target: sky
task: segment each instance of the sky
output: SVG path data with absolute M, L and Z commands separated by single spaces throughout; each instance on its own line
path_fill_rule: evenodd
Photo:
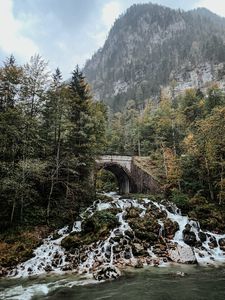
M 64 77 L 67 78 L 77 64 L 82 68 L 86 60 L 90 58 L 103 45 L 109 31 L 115 20 L 133 4 L 142 3 L 147 3 L 150 1 L 138 0 L 0 0 L 0 65 L 12 53 L 20 65 L 29 61 L 30 57 L 36 53 L 40 54 L 49 64 L 50 69 L 53 70 L 59 67 L 63 73 Z M 225 0 L 152 0 L 151 2 L 167 6 L 173 8 L 180 8 L 184 10 L 188 10 L 200 7 L 205 7 L 218 14 L 225 17 Z

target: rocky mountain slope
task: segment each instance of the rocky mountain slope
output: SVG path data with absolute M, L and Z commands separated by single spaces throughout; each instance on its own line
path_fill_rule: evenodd
M 217 81 L 221 82 L 225 74 L 225 19 L 218 16 L 203 8 L 185 12 L 149 3 L 131 6 L 115 23 L 111 29 L 104 45 L 85 65 L 84 72 L 92 87 L 96 99 L 101 100 L 108 104 L 115 110 L 120 110 L 129 99 L 134 99 L 137 104 L 142 104 L 149 98 L 155 99 L 163 86 L 178 92 L 188 87 L 196 86 L 202 88 L 212 81 Z

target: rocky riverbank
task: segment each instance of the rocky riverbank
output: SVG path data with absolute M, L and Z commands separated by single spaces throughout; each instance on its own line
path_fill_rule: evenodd
M 197 221 L 191 220 L 187 217 L 181 215 L 178 209 L 174 204 L 164 201 L 160 203 L 154 202 L 149 199 L 124 199 L 116 195 L 102 199 L 97 201 L 82 214 L 81 219 L 70 228 L 66 227 L 49 236 L 34 252 L 32 258 L 14 268 L 8 268 L 5 272 L 10 276 L 22 277 L 54 272 L 59 273 L 72 272 L 92 276 L 98 280 L 117 278 L 125 268 L 130 267 L 141 268 L 146 265 L 161 266 L 173 262 L 178 263 L 212 265 L 225 262 L 225 234 L 220 235 L 202 231 Z

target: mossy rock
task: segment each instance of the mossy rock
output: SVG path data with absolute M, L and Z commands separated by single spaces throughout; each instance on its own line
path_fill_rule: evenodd
M 136 237 L 141 240 L 145 240 L 150 242 L 152 241 L 156 241 L 158 237 L 160 228 L 160 226 L 158 223 L 157 219 L 152 218 L 147 215 L 146 214 L 144 218 L 140 218 L 130 219 L 129 222 L 130 227 L 132 228 L 134 232 Z
M 169 219 L 165 219 L 163 220 L 164 228 L 164 233 L 165 237 L 173 236 L 173 238 L 175 234 L 179 229 L 179 225 L 175 220 L 173 223 L 173 221 Z
M 151 218 L 158 219 L 164 218 L 168 215 L 167 214 L 165 211 L 161 211 L 158 207 L 153 204 L 150 205 L 152 206 L 148 208 L 146 212 L 146 216 L 147 216 Z
M 64 238 L 61 242 L 61 246 L 67 250 L 72 249 L 78 248 L 80 246 L 81 242 L 80 236 L 77 234 L 75 235 L 70 235 Z
M 137 229 L 136 228 L 135 233 L 136 238 L 141 239 L 139 240 L 144 240 L 149 242 L 152 243 L 156 242 L 158 238 L 158 235 L 152 232 L 149 232 L 145 230 L 144 231 Z
M 107 210 L 102 210 L 104 211 L 99 211 L 95 212 L 92 216 L 84 220 L 82 224 L 82 231 L 78 233 L 72 233 L 66 237 L 62 240 L 61 245 L 68 251 L 78 248 L 83 245 L 89 245 L 93 243 L 106 238 L 109 234 L 110 230 L 114 229 L 114 228 L 119 226 L 120 224 L 116 216 L 111 212 Z
M 139 218 L 142 211 L 142 209 L 134 207 L 130 207 L 132 208 L 127 208 L 126 211 L 125 219 Z
M 98 211 L 94 213 L 91 217 L 85 219 L 82 223 L 82 231 L 85 233 L 90 233 L 88 232 L 97 233 L 102 227 L 106 227 L 109 231 L 110 230 L 120 225 L 120 224 L 117 218 L 113 213 L 108 210 L 101 210 L 103 211 Z

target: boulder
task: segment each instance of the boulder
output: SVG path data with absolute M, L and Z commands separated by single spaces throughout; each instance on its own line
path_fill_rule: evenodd
M 130 207 L 132 208 L 127 208 L 126 211 L 125 219 L 137 218 L 141 216 L 140 215 L 142 211 L 140 208 Z
M 136 268 L 143 268 L 143 263 L 141 259 L 138 259 L 135 265 L 133 266 Z
M 110 266 L 104 266 L 99 269 L 95 272 L 93 274 L 94 278 L 99 281 L 104 280 L 110 279 L 114 279 L 118 278 L 121 274 L 121 273 L 118 268 L 114 267 L 116 266 L 108 265 Z
M 145 250 L 143 245 L 138 243 L 133 243 L 132 247 L 132 251 L 134 256 L 141 256 L 149 254 L 147 252 L 147 250 Z
M 198 233 L 198 236 L 201 242 L 204 243 L 207 239 L 207 237 L 205 233 L 201 231 Z
M 0 267 L 0 277 L 6 276 L 8 273 L 6 268 L 2 267 Z
M 53 270 L 51 265 L 47 264 L 44 269 L 46 272 L 51 272 Z
M 131 259 L 132 255 L 131 254 L 130 249 L 125 249 L 124 254 L 124 258 L 127 259 Z
M 209 248 L 214 248 L 218 247 L 218 244 L 216 238 L 213 236 L 212 235 L 209 239 L 210 242 L 207 244 L 211 247 Z
M 173 261 L 179 263 L 189 264 L 193 264 L 196 263 L 196 258 L 194 253 L 191 247 L 187 245 L 176 245 L 175 249 L 170 249 L 168 252 L 168 257 Z
M 223 251 L 225 251 L 225 238 L 221 238 L 220 240 L 219 238 L 218 244 L 219 242 L 220 249 Z
M 190 230 L 192 229 L 191 228 L 190 224 L 186 224 L 185 227 L 185 229 L 183 231 L 183 240 L 187 245 L 191 246 L 195 246 L 197 239 L 196 241 L 196 236 L 194 232 Z
M 220 246 L 225 247 L 225 238 L 220 238 L 222 239 L 218 239 L 220 240 L 218 241 Z
M 134 237 L 134 233 L 130 230 L 127 230 L 124 232 L 125 236 L 126 236 L 131 239 L 135 238 Z
M 168 237 L 173 238 L 176 232 L 177 231 L 179 230 L 179 226 L 178 223 L 169 219 L 166 219 L 163 221 L 164 225 L 164 236 L 168 238 Z

